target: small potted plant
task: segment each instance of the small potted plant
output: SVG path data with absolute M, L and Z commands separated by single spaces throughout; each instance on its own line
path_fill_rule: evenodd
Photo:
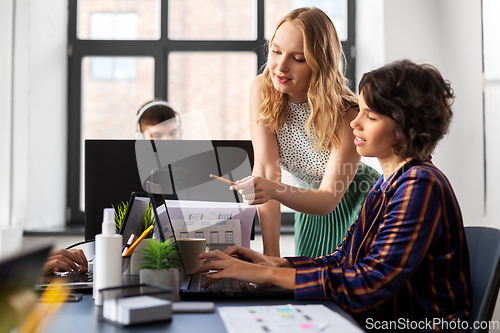
M 141 285 L 142 283 L 163 287 L 172 288 L 172 301 L 177 302 L 179 299 L 179 279 L 180 257 L 175 242 L 169 240 L 162 242 L 156 238 L 147 243 L 146 247 L 139 252 L 139 254 L 143 263 L 138 267 Z

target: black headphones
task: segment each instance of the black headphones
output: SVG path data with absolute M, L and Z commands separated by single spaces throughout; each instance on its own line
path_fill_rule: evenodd
M 154 106 L 161 105 L 168 107 L 175 113 L 176 124 L 180 134 L 180 129 L 181 125 L 180 118 L 178 114 L 170 105 L 170 104 L 164 101 L 156 100 L 157 101 L 152 101 L 143 106 L 138 112 L 134 123 L 134 137 L 137 139 L 144 139 L 144 135 L 143 132 L 138 129 L 139 125 L 140 118 L 141 118 L 145 111 Z

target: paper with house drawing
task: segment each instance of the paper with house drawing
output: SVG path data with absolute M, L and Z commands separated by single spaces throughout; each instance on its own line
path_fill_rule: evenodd
M 182 238 L 186 235 L 181 233 L 187 232 L 189 238 L 203 238 L 207 239 L 209 243 L 232 243 L 229 241 L 232 237 L 233 243 L 249 248 L 250 246 L 250 237 L 254 218 L 256 211 L 256 207 L 240 203 L 216 202 L 179 200 L 166 200 L 169 214 L 177 237 Z

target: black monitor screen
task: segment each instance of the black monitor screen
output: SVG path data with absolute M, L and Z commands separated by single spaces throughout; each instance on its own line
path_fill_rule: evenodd
M 100 232 L 104 208 L 116 207 L 123 201 L 127 201 L 132 192 L 147 192 L 146 182 L 151 181 L 161 185 L 166 199 L 232 202 L 243 202 L 241 195 L 234 191 L 229 191 L 228 184 L 211 179 L 208 175 L 213 174 L 233 180 L 241 179 L 251 174 L 254 159 L 252 145 L 250 140 L 104 140 L 85 140 L 85 240 L 91 240 Z

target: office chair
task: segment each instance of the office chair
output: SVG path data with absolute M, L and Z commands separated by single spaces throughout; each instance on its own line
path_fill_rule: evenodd
M 469 250 L 472 293 L 472 304 L 470 320 L 470 324 L 471 332 L 475 333 L 480 332 L 487 332 L 489 329 L 474 329 L 471 324 L 475 321 L 490 321 L 492 317 L 497 299 L 500 283 L 500 230 L 494 228 L 484 227 L 465 227 L 465 233 Z

